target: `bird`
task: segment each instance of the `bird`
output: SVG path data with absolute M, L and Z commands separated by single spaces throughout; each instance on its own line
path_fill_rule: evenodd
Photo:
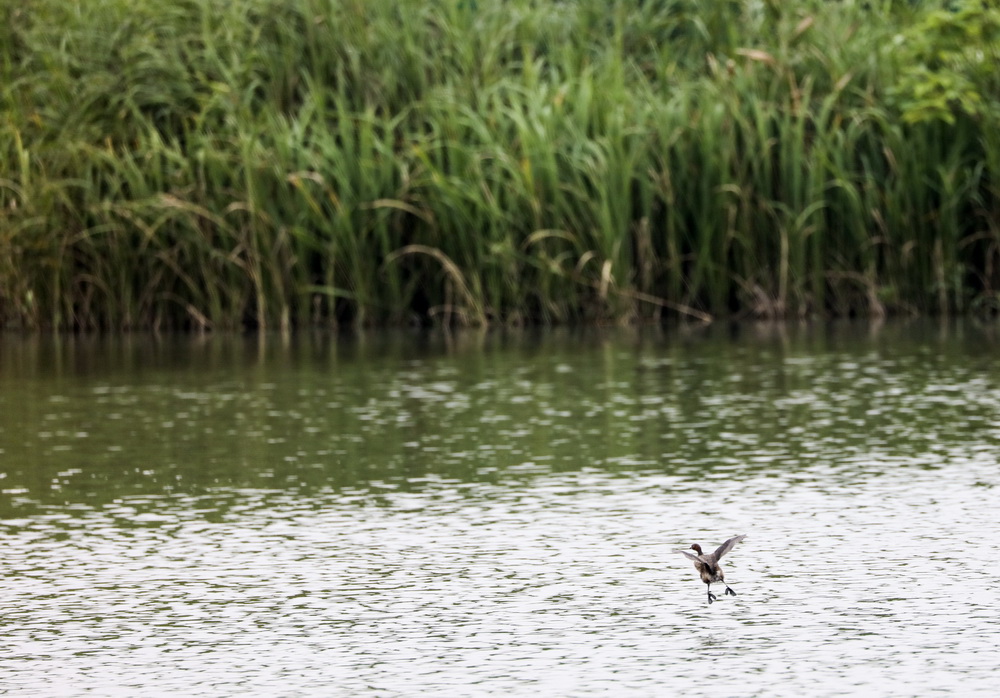
M 689 549 L 694 551 L 698 554 L 692 554 L 686 549 L 680 549 L 672 551 L 681 553 L 692 560 L 703 582 L 707 585 L 708 593 L 708 603 L 710 604 L 718 598 L 710 590 L 710 584 L 715 583 L 723 583 L 726 587 L 725 595 L 737 596 L 724 580 L 724 574 L 718 561 L 738 543 L 745 539 L 747 535 L 739 535 L 729 539 L 722 544 L 712 553 L 704 554 L 700 545 L 696 543 L 691 545 Z

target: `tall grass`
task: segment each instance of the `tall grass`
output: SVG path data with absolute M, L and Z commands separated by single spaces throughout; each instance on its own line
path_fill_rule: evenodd
M 94 0 L 84 3 L 36 0 L 0 11 L 0 320 L 7 327 L 104 328 L 221 328 L 424 322 L 464 324 L 643 320 L 668 316 L 859 314 L 995 311 L 1000 307 L 1000 149 L 997 81 L 980 76 L 977 109 L 953 108 L 949 118 L 906 118 L 907 33 L 931 11 L 901 3 L 644 0 L 508 0 L 489 3 L 458 0 Z

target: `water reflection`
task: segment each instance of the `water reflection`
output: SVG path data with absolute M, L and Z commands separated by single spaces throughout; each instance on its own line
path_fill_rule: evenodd
M 0 524 L 5 545 L 0 591 L 7 649 L 0 658 L 4 689 L 16 694 L 136 693 L 225 694 L 353 693 L 473 695 L 490 692 L 770 695 L 865 693 L 909 695 L 937 690 L 989 695 L 996 684 L 997 505 L 1000 393 L 988 334 L 895 327 L 874 335 L 800 330 L 761 336 L 596 334 L 426 342 L 414 355 L 385 337 L 373 346 L 320 338 L 278 348 L 242 342 L 138 346 L 28 347 L 5 337 L 0 354 Z M 727 580 L 741 595 L 709 605 L 688 561 L 669 550 L 746 532 L 749 537 L 727 559 Z M 36 357 L 61 355 L 55 370 Z

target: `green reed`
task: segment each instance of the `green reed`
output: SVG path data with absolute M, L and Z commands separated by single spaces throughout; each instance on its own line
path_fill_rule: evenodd
M 731 313 L 764 316 L 996 311 L 1000 276 L 998 97 L 995 81 L 964 53 L 944 67 L 973 77 L 944 109 L 920 101 L 901 37 L 930 12 L 898 3 L 620 1 L 304 0 L 184 0 L 174 3 L 98 0 L 83 4 L 38 0 L 30 8 L 2 10 L 0 78 L 0 324 L 16 327 L 97 328 L 221 328 L 424 322 L 463 324 L 639 320 L 671 315 L 702 320 Z

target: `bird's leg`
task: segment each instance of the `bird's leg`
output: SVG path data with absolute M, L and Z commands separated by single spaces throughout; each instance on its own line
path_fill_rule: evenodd
M 710 584 L 707 585 L 708 591 L 708 603 L 711 604 L 715 599 L 716 601 L 716 596 L 711 593 L 710 590 Z
M 728 595 L 736 596 L 737 595 L 735 591 L 733 591 L 726 583 L 726 589 L 725 594 Z

